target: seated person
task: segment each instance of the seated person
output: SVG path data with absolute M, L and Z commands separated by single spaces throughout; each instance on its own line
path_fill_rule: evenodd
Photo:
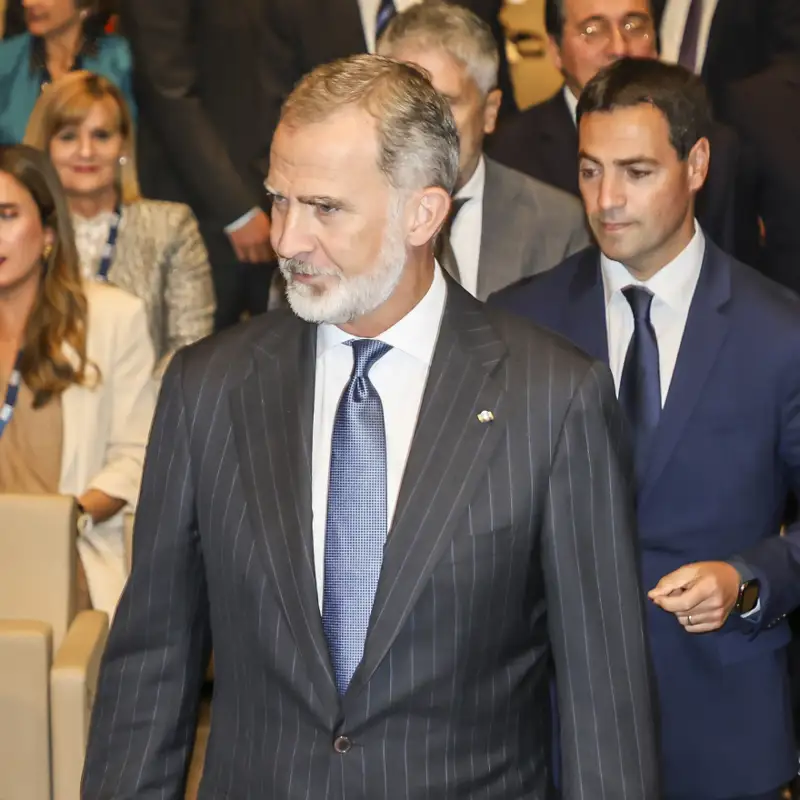
M 174 351 L 212 332 L 215 306 L 213 286 L 207 252 L 192 212 L 187 205 L 141 199 L 137 179 L 132 120 L 121 91 L 107 79 L 84 71 L 71 73 L 55 82 L 36 104 L 24 142 L 48 153 L 64 186 L 69 204 L 84 278 L 101 277 L 143 299 L 160 374 Z
M 21 142 L 31 113 L 39 95 L 50 83 L 70 71 L 83 69 L 103 75 L 120 87 L 132 103 L 131 55 L 126 41 L 118 36 L 106 34 L 104 28 L 109 16 L 102 0 L 34 0 L 25 3 L 25 17 L 27 32 L 0 42 L 0 144 L 15 144 Z
M 146 443 L 155 403 L 154 359 L 142 300 L 106 283 L 82 282 L 66 201 L 56 173 L 44 153 L 24 146 L 0 148 L 0 396 L 4 401 L 0 418 L 0 492 L 74 495 L 82 509 L 77 546 L 91 606 L 112 615 L 126 580 L 123 534 L 123 513 L 133 508 L 139 492 Z

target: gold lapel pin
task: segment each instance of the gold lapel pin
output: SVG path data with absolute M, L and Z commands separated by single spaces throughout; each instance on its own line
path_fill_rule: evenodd
M 477 418 L 479 422 L 484 423 L 488 423 L 494 421 L 494 415 L 490 410 L 484 410 L 477 414 Z

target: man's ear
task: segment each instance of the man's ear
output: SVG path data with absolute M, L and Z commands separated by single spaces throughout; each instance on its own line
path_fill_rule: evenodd
M 448 215 L 451 203 L 451 197 L 442 187 L 429 187 L 419 192 L 416 192 L 409 201 L 410 222 L 407 235 L 407 241 L 410 246 L 419 247 L 432 241 L 443 226 Z
M 707 179 L 710 162 L 710 143 L 708 139 L 704 137 L 697 141 L 691 150 L 687 158 L 687 166 L 689 185 L 691 190 L 695 193 L 699 192 L 705 183 Z
M 483 119 L 483 131 L 485 135 L 491 135 L 495 130 L 498 116 L 502 100 L 502 90 L 495 89 L 488 93 L 484 106 Z

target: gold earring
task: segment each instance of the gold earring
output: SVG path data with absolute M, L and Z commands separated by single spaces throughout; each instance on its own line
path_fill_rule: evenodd
M 42 255 L 43 261 L 47 262 L 49 260 L 53 250 L 53 246 L 49 244 L 44 247 Z

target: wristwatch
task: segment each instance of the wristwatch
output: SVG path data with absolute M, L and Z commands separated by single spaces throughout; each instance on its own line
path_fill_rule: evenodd
M 755 608 L 759 601 L 760 585 L 757 579 L 743 581 L 740 585 L 737 600 L 734 609 L 738 614 L 746 614 L 751 612 Z
M 87 534 L 93 529 L 93 519 L 90 513 L 79 503 L 77 503 L 78 514 L 77 525 L 77 532 L 80 537 Z

